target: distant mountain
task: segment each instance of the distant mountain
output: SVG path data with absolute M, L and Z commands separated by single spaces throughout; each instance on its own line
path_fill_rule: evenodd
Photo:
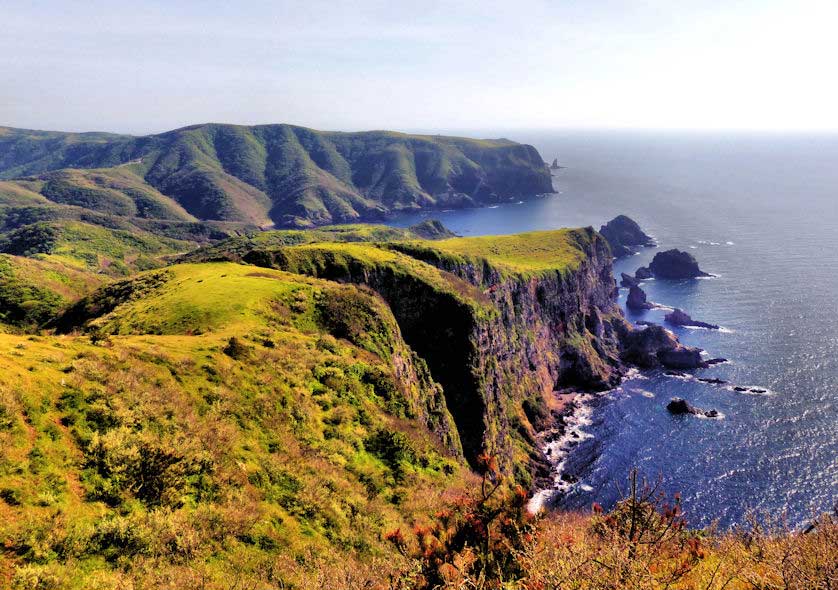
M 97 133 L 58 133 L 0 127 L 0 181 L 0 206 L 71 205 L 113 215 L 185 222 L 199 220 L 229 221 L 264 226 L 303 227 L 381 218 L 394 212 L 427 208 L 476 206 L 553 191 L 549 170 L 534 147 L 503 139 L 485 140 L 376 131 L 351 133 L 325 132 L 284 124 L 247 127 L 221 124 L 203 124 L 143 137 Z

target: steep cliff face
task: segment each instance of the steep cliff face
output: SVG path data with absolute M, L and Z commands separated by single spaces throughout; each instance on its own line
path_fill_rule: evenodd
M 382 244 L 319 244 L 254 251 L 244 257 L 247 262 L 339 281 L 365 284 L 378 292 L 389 305 L 407 342 L 426 362 L 434 379 L 443 386 L 447 406 L 454 418 L 466 457 L 473 462 L 484 451 L 496 456 L 502 468 L 527 484 L 542 463 L 534 442 L 535 432 L 551 423 L 556 391 L 565 388 L 592 390 L 605 389 L 617 382 L 621 370 L 617 330 L 625 324 L 614 301 L 615 284 L 611 272 L 611 254 L 605 241 L 590 228 L 490 238 L 459 238 L 434 242 L 405 242 Z

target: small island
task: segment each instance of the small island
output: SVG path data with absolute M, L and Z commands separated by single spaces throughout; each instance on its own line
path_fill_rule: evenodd
M 657 253 L 650 264 L 648 269 L 654 277 L 666 279 L 686 279 L 713 276 L 700 269 L 697 260 L 689 253 L 675 249 L 671 249 L 666 251 Z M 639 274 L 641 269 L 637 269 Z

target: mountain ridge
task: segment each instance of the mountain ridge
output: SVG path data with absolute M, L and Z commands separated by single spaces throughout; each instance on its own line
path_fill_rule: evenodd
M 130 204 L 142 195 L 146 202 L 153 201 L 152 213 L 138 212 L 139 217 L 167 215 L 181 218 L 186 215 L 202 220 L 241 222 L 266 227 L 305 227 L 368 220 L 380 220 L 397 212 L 436 208 L 478 206 L 553 192 L 548 169 L 534 147 L 504 139 L 480 139 L 435 135 L 421 135 L 387 131 L 343 132 L 320 131 L 284 123 L 250 126 L 206 123 L 145 136 L 99 133 L 68 133 L 0 127 L 0 180 L 6 180 L 0 188 L 0 206 L 13 194 L 18 201 L 22 192 L 40 194 L 58 172 L 75 180 L 65 184 L 61 203 L 86 206 L 104 199 L 109 207 L 118 199 L 122 213 L 141 208 Z M 120 183 L 112 179 L 118 172 Z

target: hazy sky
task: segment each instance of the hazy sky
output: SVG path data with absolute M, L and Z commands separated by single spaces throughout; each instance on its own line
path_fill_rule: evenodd
M 143 134 L 206 121 L 245 123 L 289 122 L 325 129 L 476 129 L 594 127 L 788 129 L 838 130 L 838 0 L 645 0 L 592 0 L 436 2 L 365 1 L 137 1 L 132 2 L 0 0 L 0 125 L 63 130 L 108 130 Z

